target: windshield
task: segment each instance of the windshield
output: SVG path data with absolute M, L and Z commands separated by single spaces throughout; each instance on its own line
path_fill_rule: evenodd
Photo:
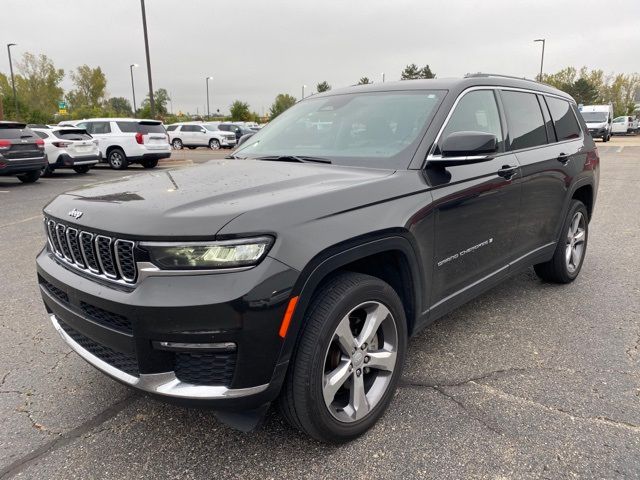
M 430 119 L 444 95 L 445 91 L 415 90 L 411 91 L 397 91 L 357 93 L 309 98 L 293 106 L 257 133 L 237 152 L 235 156 L 253 158 L 257 157 L 287 155 L 320 157 L 330 159 L 333 163 L 388 168 L 406 168 Z
M 604 112 L 581 112 L 581 114 L 586 123 L 603 123 L 607 121 L 607 114 Z

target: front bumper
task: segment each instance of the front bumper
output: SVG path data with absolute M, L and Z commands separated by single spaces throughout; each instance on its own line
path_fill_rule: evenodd
M 253 269 L 235 273 L 191 276 L 147 277 L 132 292 L 100 284 L 64 267 L 45 248 L 37 258 L 38 276 L 42 297 L 54 327 L 69 346 L 94 367 L 123 384 L 176 403 L 234 410 L 254 409 L 271 401 L 277 396 L 286 372 L 287 363 L 279 361 L 283 343 L 278 331 L 290 291 L 299 273 L 269 257 Z M 197 350 L 193 345 L 208 345 L 214 343 L 235 344 L 234 352 L 226 354 Z M 158 344 L 165 342 L 187 344 L 180 352 L 159 349 Z
M 593 139 L 594 138 L 604 138 L 604 137 L 606 133 L 606 129 L 602 128 L 603 129 L 589 129 L 589 132 Z
M 9 175 L 14 175 L 31 171 L 44 169 L 47 162 L 46 157 L 44 156 L 21 159 L 10 159 L 0 156 L 0 176 Z

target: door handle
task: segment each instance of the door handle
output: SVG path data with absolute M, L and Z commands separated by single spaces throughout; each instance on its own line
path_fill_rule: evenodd
M 504 165 L 498 170 L 497 174 L 502 177 L 508 179 L 509 179 L 514 176 L 517 171 L 518 167 L 517 165 Z
M 570 161 L 571 157 L 571 156 L 564 153 L 561 153 L 556 159 L 564 165 L 565 165 Z

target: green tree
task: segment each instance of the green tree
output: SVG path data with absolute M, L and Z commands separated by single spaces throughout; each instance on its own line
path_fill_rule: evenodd
M 365 77 L 361 77 L 358 82 L 357 85 L 363 85 L 370 84 L 372 83 L 368 77 L 364 76 Z
M 123 117 L 132 116 L 133 112 L 131 104 L 127 98 L 121 97 L 112 97 L 107 100 L 106 105 L 107 110 L 115 116 Z
M 167 90 L 163 88 L 159 88 L 154 92 L 155 112 L 156 117 L 164 118 L 169 114 L 167 106 L 170 100 L 170 97 Z M 148 93 L 142 103 L 142 107 L 140 110 L 138 115 L 142 118 L 150 118 L 151 114 L 149 94 Z
M 297 102 L 296 98 L 288 94 L 278 94 L 270 109 L 269 117 L 272 120 L 292 106 Z
M 230 107 L 230 111 L 231 117 L 233 121 L 252 121 L 252 115 L 250 111 L 249 104 L 239 100 L 235 100 Z
M 82 65 L 73 72 L 71 72 L 71 78 L 74 83 L 75 88 L 68 93 L 67 98 L 72 109 L 88 108 L 93 110 L 97 108 L 99 109 L 103 106 L 106 95 L 106 88 L 107 82 L 106 77 L 100 67 L 92 68 L 87 65 Z
M 63 99 L 63 90 L 59 85 L 64 77 L 64 70 L 56 68 L 51 59 L 42 54 L 37 56 L 27 52 L 17 64 L 18 75 L 15 76 L 17 94 L 21 104 L 25 106 L 27 111 L 20 110 L 18 116 L 28 121 L 32 118 L 46 119 L 51 120 L 58 109 L 57 102 Z
M 318 83 L 316 88 L 318 93 L 327 92 L 325 91 L 330 91 L 332 87 L 331 86 L 327 81 L 322 81 L 324 82 Z
M 401 74 L 401 80 L 424 79 L 432 79 L 436 77 L 436 76 L 431 70 L 429 65 L 419 68 L 416 64 L 412 63 L 412 64 L 407 65 Z
M 569 92 L 579 105 L 580 104 L 587 105 L 596 103 L 599 97 L 599 92 L 595 85 L 586 78 L 578 78 L 569 89 L 568 94 Z

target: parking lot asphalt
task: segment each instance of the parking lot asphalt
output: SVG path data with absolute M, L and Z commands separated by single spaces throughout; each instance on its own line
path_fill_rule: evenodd
M 28 186 L 0 176 L 0 478 L 423 478 L 640 478 L 640 193 L 640 146 L 599 145 L 602 163 L 600 187 L 582 274 L 574 283 L 564 286 L 544 284 L 529 269 L 433 324 L 411 340 L 402 382 L 386 416 L 366 436 L 342 446 L 326 446 L 310 440 L 288 427 L 275 412 L 270 412 L 263 427 L 252 433 L 240 433 L 219 424 L 210 411 L 173 407 L 135 393 L 94 370 L 64 345 L 49 323 L 38 292 L 33 259 L 44 243 L 40 209 L 53 196 L 72 187 L 144 172 L 136 166 L 124 173 L 98 168 L 84 176 L 63 172 Z M 229 153 L 201 151 L 179 151 L 159 168 L 197 163 Z

